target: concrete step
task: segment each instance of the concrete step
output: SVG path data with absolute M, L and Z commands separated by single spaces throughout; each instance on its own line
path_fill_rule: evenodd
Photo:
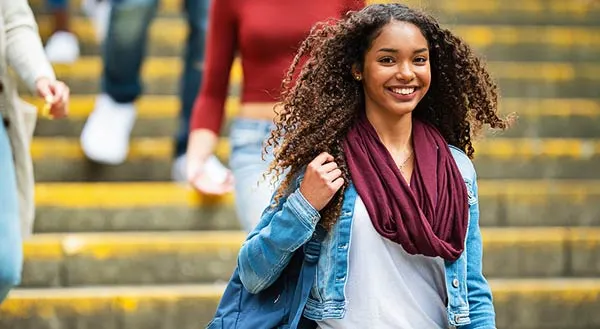
M 66 289 L 15 289 L 0 309 L 0 327 L 10 329 L 100 329 L 196 329 L 201 328 L 212 319 L 224 287 L 223 285 L 177 285 L 175 286 L 107 287 L 103 286 Z M 551 328 L 556 329 L 588 329 L 600 327 L 600 315 L 597 311 L 600 307 L 600 279 L 574 279 L 556 278 L 543 280 L 527 279 L 489 280 L 493 293 L 498 328 L 527 329 Z
M 428 11 L 433 13 L 443 22 L 459 22 L 463 24 L 548 24 L 585 24 L 596 25 L 600 18 L 600 9 L 593 1 L 585 0 L 573 0 L 567 3 L 561 0 L 548 0 L 544 1 L 534 0 L 482 0 L 475 2 L 468 0 L 459 0 L 450 2 L 442 0 L 408 0 L 404 2 L 416 8 L 424 8 Z M 179 15 L 182 9 L 182 3 L 177 0 L 162 0 L 160 4 L 159 16 L 168 17 Z M 30 3 L 37 13 L 44 13 L 48 11 L 44 5 L 44 0 L 31 0 Z M 74 13 L 80 13 L 81 0 L 70 1 L 70 5 Z M 368 3 L 390 2 L 395 0 L 387 0 L 381 1 L 369 0 Z
M 247 235 L 242 231 L 206 231 L 202 232 L 180 232 L 47 234 L 35 235 L 25 243 L 25 259 L 22 285 L 28 287 L 140 284 L 162 284 L 227 281 L 236 265 L 239 248 Z M 488 278 L 563 277 L 600 277 L 600 228 L 585 227 L 577 228 L 488 228 L 482 228 L 484 255 L 484 272 Z
M 180 102 L 178 96 L 172 95 L 145 95 L 136 102 L 137 112 L 137 119 L 132 134 L 133 137 L 155 137 L 174 136 L 178 127 L 178 117 L 180 110 Z M 68 120 L 48 120 L 40 117 L 37 123 L 35 132 L 35 136 L 79 136 L 87 118 L 94 108 L 96 98 L 95 94 L 76 94 L 71 96 L 69 107 L 69 116 Z M 226 102 L 226 116 L 231 117 L 235 115 L 239 112 L 239 98 L 231 95 Z M 36 97 L 27 96 L 24 100 L 35 105 L 41 109 L 44 101 Z M 591 111 L 590 115 L 596 112 L 594 105 L 590 103 L 586 108 Z M 600 102 L 598 105 L 598 112 L 600 116 Z M 516 104 L 525 104 L 522 102 L 516 102 Z M 226 133 L 227 127 L 224 132 Z
M 484 25 L 453 25 L 448 27 L 490 60 L 537 61 L 597 61 L 600 56 L 600 28 L 580 26 L 520 26 L 500 25 L 496 26 Z M 187 24 L 183 18 L 161 18 L 153 22 L 150 33 L 152 41 L 149 45 L 149 54 L 153 56 L 178 56 L 183 53 L 187 31 Z M 77 31 L 80 40 L 82 55 L 97 55 L 101 53 L 101 48 L 97 41 L 92 23 L 86 17 L 74 17 L 71 24 L 73 31 Z M 53 21 L 51 16 L 46 15 L 37 17 L 42 38 L 48 38 L 53 30 Z
M 598 136 L 598 127 L 600 127 L 600 100 L 594 99 L 544 99 L 504 98 L 499 101 L 502 115 L 515 112 L 519 118 L 510 129 L 499 135 L 503 137 L 555 137 L 594 138 Z M 138 116 L 132 135 L 136 137 L 155 137 L 174 136 L 177 128 L 177 117 L 180 110 L 180 105 L 177 96 L 146 95 L 137 102 Z M 39 118 L 35 132 L 36 136 L 66 136 L 79 137 L 85 121 L 94 107 L 95 95 L 72 95 L 68 120 L 50 120 Z M 224 136 L 228 134 L 231 118 L 239 112 L 239 98 L 231 95 L 226 102 L 226 115 L 228 119 L 225 123 L 222 132 Z M 25 97 L 25 100 L 36 105 L 41 108 L 44 102 L 37 98 Z
M 480 179 L 492 178 L 537 179 L 548 178 L 571 179 L 589 179 L 600 178 L 600 174 L 597 170 L 600 165 L 600 139 L 565 139 L 487 138 L 475 142 L 476 156 L 475 161 Z M 171 138 L 137 138 L 132 140 L 127 163 L 116 166 L 105 166 L 90 162 L 82 152 L 77 138 L 37 138 L 33 140 L 31 149 L 37 180 L 41 182 L 80 181 L 162 181 L 169 180 L 173 153 L 173 142 Z M 222 137 L 216 153 L 227 164 L 230 152 L 228 139 Z
M 62 232 L 189 230 L 239 230 L 233 204 L 234 198 L 232 194 L 221 197 L 211 197 L 199 194 L 187 188 L 171 183 L 146 183 L 38 183 L 35 190 L 37 209 L 35 231 L 39 233 Z M 534 180 L 480 180 L 478 182 L 482 226 L 530 227 L 535 226 L 600 226 L 600 181 L 593 180 L 569 181 Z
M 591 62 L 514 62 L 490 61 L 488 65 L 493 77 L 498 81 L 503 97 L 558 98 L 593 98 L 598 96 L 597 92 L 600 88 L 600 64 Z M 145 82 L 145 89 L 148 94 L 167 95 L 173 95 L 177 93 L 182 65 L 180 58 L 176 57 L 152 57 L 147 59 L 142 70 L 142 77 Z M 73 94 L 92 94 L 98 92 L 102 65 L 100 57 L 94 56 L 84 56 L 72 64 L 56 64 L 54 68 L 58 76 L 71 86 Z M 239 61 L 234 61 L 230 76 L 230 94 L 239 95 L 242 72 Z
M 130 150 L 127 161 L 123 164 L 114 166 L 107 166 L 88 161 L 80 147 L 79 139 L 73 138 L 49 138 L 35 138 L 31 145 L 31 153 L 34 160 L 34 169 L 37 182 L 84 181 L 166 181 L 171 179 L 171 169 L 174 145 L 170 138 L 135 138 L 130 144 Z M 226 164 L 229 156 L 229 144 L 225 138 L 220 143 L 216 153 Z

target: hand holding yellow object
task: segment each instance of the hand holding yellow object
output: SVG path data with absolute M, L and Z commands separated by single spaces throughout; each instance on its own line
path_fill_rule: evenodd
M 42 107 L 41 116 L 52 119 L 65 117 L 68 113 L 68 107 L 70 92 L 69 87 L 61 81 L 56 80 L 52 80 L 48 78 L 41 78 L 36 81 L 36 88 L 38 95 L 44 98 L 45 102 L 44 106 Z

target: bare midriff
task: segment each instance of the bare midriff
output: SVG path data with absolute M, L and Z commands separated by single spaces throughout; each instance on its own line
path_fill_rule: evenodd
M 244 103 L 240 104 L 240 108 L 237 114 L 238 117 L 247 119 L 266 120 L 272 121 L 275 117 L 274 107 L 278 104 L 274 102 L 262 102 L 260 103 Z

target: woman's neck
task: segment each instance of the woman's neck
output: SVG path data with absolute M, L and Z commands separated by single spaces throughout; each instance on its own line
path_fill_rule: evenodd
M 412 149 L 412 117 L 411 112 L 401 116 L 396 116 L 392 117 L 383 115 L 379 115 L 375 113 L 367 111 L 367 118 L 376 131 L 381 141 L 392 154 L 397 153 L 402 153 Z

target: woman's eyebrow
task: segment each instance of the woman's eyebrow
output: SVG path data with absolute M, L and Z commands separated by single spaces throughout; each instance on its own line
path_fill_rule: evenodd
M 379 52 L 383 52 L 398 53 L 399 51 L 398 49 L 392 48 L 382 48 L 377 51 Z M 419 53 L 426 52 L 430 49 L 426 48 L 422 48 L 414 51 L 413 54 L 417 54 Z

